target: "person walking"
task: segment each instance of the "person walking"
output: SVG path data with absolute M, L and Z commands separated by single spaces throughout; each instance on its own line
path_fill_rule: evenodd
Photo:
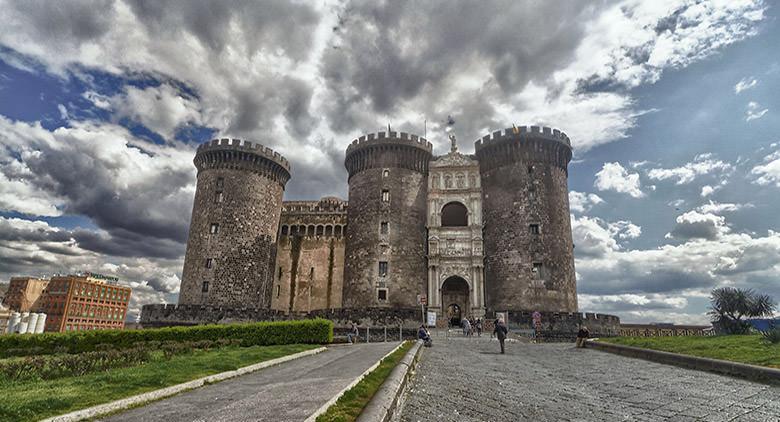
M 481 337 L 482 330 L 483 328 L 482 324 L 482 320 L 480 318 L 476 318 L 478 319 L 475 322 L 475 327 L 477 334 L 478 337 Z
M 468 319 L 466 318 L 465 317 L 462 321 L 463 331 L 464 336 L 469 336 L 470 334 L 471 329 L 471 325 Z
M 348 343 L 352 344 L 353 343 L 353 339 L 357 340 L 359 337 L 359 330 L 356 324 L 353 322 L 351 325 L 350 329 L 347 334 Z
M 501 354 L 505 354 L 505 340 L 508 333 L 508 330 L 502 318 L 498 318 L 496 322 L 494 332 L 499 341 L 501 350 Z

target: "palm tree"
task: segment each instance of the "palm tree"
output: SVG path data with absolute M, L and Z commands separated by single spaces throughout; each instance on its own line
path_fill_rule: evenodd
M 711 309 L 708 313 L 711 317 L 712 323 L 717 332 L 727 334 L 743 334 L 748 332 L 750 325 L 741 318 L 745 317 L 751 318 L 755 317 L 772 316 L 776 305 L 770 296 L 756 293 L 751 289 L 744 289 L 729 287 L 723 287 L 712 290 L 711 295 Z

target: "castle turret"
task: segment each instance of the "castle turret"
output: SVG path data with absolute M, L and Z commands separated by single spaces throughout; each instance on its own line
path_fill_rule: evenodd
M 577 311 L 577 300 L 567 182 L 567 167 L 572 155 L 569 138 L 561 131 L 533 126 L 511 128 L 488 135 L 475 143 L 476 155 L 479 161 L 483 196 L 486 304 L 487 308 L 494 311 L 517 310 L 568 312 Z
M 343 307 L 347 308 L 378 307 L 410 308 L 417 305 L 417 296 L 427 293 L 426 235 L 427 165 L 432 157 L 432 144 L 417 136 L 390 131 L 360 137 L 347 148 L 345 164 L 349 174 L 349 204 L 347 216 Z
M 195 197 L 185 258 L 179 303 L 231 307 L 270 308 L 277 235 L 279 225 L 284 187 L 290 177 L 289 164 L 281 155 L 261 145 L 235 139 L 221 139 L 200 145 L 193 161 L 198 171 Z

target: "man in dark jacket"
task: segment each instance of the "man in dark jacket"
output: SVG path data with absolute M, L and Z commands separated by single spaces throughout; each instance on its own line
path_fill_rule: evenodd
M 577 334 L 576 343 L 576 347 L 579 348 L 584 348 L 586 342 L 589 337 L 589 331 L 587 327 L 586 326 L 582 326 L 579 330 Z
M 418 331 L 418 338 L 424 342 L 424 346 L 427 347 L 431 347 L 432 345 L 432 340 L 429 333 L 425 327 L 424 325 L 421 325 Z
M 496 320 L 494 331 L 500 343 L 501 354 L 505 354 L 505 347 L 504 343 L 507 336 L 508 330 L 502 318 Z

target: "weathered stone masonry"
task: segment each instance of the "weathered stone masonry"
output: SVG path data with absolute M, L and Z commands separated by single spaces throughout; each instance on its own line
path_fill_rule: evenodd
M 344 264 L 344 232 L 347 221 L 347 205 L 345 201 L 332 197 L 327 197 L 317 201 L 287 201 L 283 203 L 273 287 L 272 309 L 287 312 L 303 313 L 319 309 L 341 308 Z
M 349 203 L 329 196 L 318 201 L 282 201 L 283 189 L 291 174 L 285 158 L 263 146 L 235 140 L 214 140 L 199 147 L 194 162 L 199 172 L 178 306 L 146 305 L 142 312 L 142 324 L 150 326 L 325 316 L 344 326 L 351 318 L 381 324 L 400 324 L 410 329 L 421 320 L 418 295 L 428 295 L 429 310 L 435 310 L 441 319 L 509 313 L 510 325 L 529 328 L 531 311 L 541 311 L 551 330 L 569 331 L 586 322 L 609 336 L 620 322 L 616 317 L 578 313 L 567 182 L 571 145 L 565 133 L 545 127 L 514 127 L 488 135 L 475 143 L 475 155 L 459 154 L 453 137 L 451 153 L 433 158 L 431 144 L 418 136 L 390 131 L 361 136 L 346 149 L 345 165 L 349 175 Z
M 288 162 L 277 153 L 260 145 L 234 140 L 223 139 L 200 145 L 194 160 L 198 172 L 195 198 L 185 259 L 179 303 L 224 306 L 270 308 L 273 264 L 276 256 L 276 242 L 284 187 L 290 176 Z
M 426 237 L 427 166 L 432 156 L 432 145 L 423 138 L 411 134 L 392 132 L 367 135 L 356 140 L 348 147 L 345 162 L 349 175 L 349 205 L 347 219 L 343 307 L 348 308 L 383 306 L 400 308 L 416 306 L 417 296 L 427 291 Z
M 533 310 L 557 312 L 577 312 L 577 303 L 572 240 L 569 211 L 567 180 L 567 165 L 571 158 L 571 149 L 568 137 L 556 129 L 535 127 L 509 128 L 487 136 L 475 143 L 482 178 L 485 258 L 486 301 L 488 309 L 496 311 L 509 310 Z

